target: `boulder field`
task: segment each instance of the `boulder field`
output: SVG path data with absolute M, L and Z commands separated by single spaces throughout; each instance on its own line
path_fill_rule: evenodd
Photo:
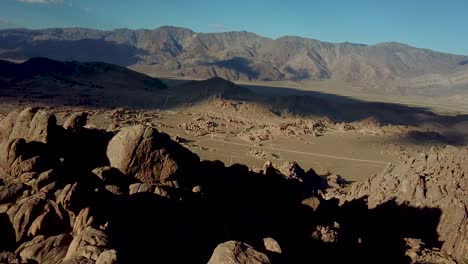
M 29 108 L 12 112 L 0 121 L 0 263 L 208 263 L 212 264 L 287 263 L 466 263 L 468 256 L 468 149 L 450 147 L 431 151 L 416 157 L 408 157 L 402 164 L 389 164 L 385 170 L 364 182 L 349 184 L 338 176 L 319 176 L 313 170 L 305 171 L 293 162 L 278 165 L 267 162 L 262 169 L 252 169 L 240 164 L 227 167 L 220 161 L 201 161 L 199 157 L 155 128 L 138 125 L 107 131 L 87 126 L 87 113 L 75 113 L 62 125 L 58 125 L 54 114 L 40 109 Z

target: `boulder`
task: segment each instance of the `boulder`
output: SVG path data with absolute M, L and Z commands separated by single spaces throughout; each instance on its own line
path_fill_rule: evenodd
M 228 241 L 217 246 L 214 251 L 208 263 L 211 264 L 266 264 L 271 262 L 266 255 L 254 249 L 254 248 L 247 244 L 235 241 Z
M 82 257 L 91 260 L 96 261 L 101 254 L 105 251 L 109 249 L 109 241 L 107 235 L 103 231 L 95 229 L 91 227 L 87 227 L 78 234 L 74 236 L 66 255 L 64 261 L 79 257 Z
M 73 129 L 86 126 L 88 115 L 86 112 L 79 112 L 77 113 L 73 113 L 64 123 L 63 127 L 66 129 Z
M 37 111 L 38 110 L 30 107 L 23 110 L 19 113 L 15 123 L 9 136 L 9 140 L 10 139 L 22 138 L 27 139 L 29 134 L 30 128 L 31 123 Z
M 129 193 L 130 195 L 138 193 L 149 192 L 154 192 L 155 188 L 155 186 L 150 184 L 144 183 L 135 183 L 129 186 Z
M 19 246 L 16 251 L 20 256 L 23 261 L 28 261 L 33 260 L 38 262 L 36 263 L 47 264 L 56 264 L 60 263 L 65 256 L 68 248 L 73 238 L 70 234 L 62 234 L 61 235 L 50 237 L 46 237 L 41 235 L 35 237 L 30 241 L 26 242 Z
M 24 159 L 22 155 L 19 158 L 14 161 L 9 170 L 9 174 L 14 178 L 19 177 L 23 174 L 25 173 L 34 172 L 38 172 L 38 173 L 42 172 L 47 169 L 48 169 L 48 165 L 46 160 L 41 156 L 36 156 L 28 159 Z
M 22 241 L 28 237 L 32 237 L 43 234 L 46 235 L 56 235 L 67 229 L 67 217 L 62 213 L 57 204 L 53 201 L 45 199 L 45 195 L 41 192 L 19 201 L 7 210 L 7 214 L 15 230 L 16 240 L 18 242 Z
M 68 220 L 68 216 L 61 211 L 59 207 L 53 200 L 48 200 L 44 207 L 43 211 L 31 224 L 28 231 L 28 236 L 33 237 L 39 235 L 53 235 L 58 234 L 65 231 L 69 229 L 70 225 Z
M 23 241 L 27 236 L 29 229 L 36 218 L 42 214 L 44 206 L 46 203 L 45 197 L 39 195 L 35 195 L 26 198 L 18 202 L 11 207 L 7 212 L 7 213 L 15 231 L 16 239 L 17 242 Z
M 319 208 L 320 204 L 321 203 L 319 198 L 314 196 L 315 197 L 310 197 L 303 200 L 302 200 L 301 204 L 306 206 L 310 208 L 314 211 L 315 211 Z
M 282 252 L 281 248 L 278 242 L 272 238 L 270 237 L 268 237 L 263 239 L 263 243 L 266 251 L 268 251 L 274 253 L 281 254 Z
M 52 114 L 42 110 L 39 110 L 34 116 L 29 126 L 29 130 L 26 139 L 29 141 L 33 141 L 40 142 L 45 144 L 49 143 L 52 137 L 53 137 L 54 131 L 56 127 L 56 117 Z
M 94 221 L 94 217 L 90 214 L 90 210 L 92 210 L 88 207 L 83 209 L 82 209 L 78 215 L 75 219 L 73 226 L 73 232 L 74 234 L 78 234 L 85 229 L 90 226 L 91 226 Z
M 278 167 L 278 169 L 285 177 L 293 179 L 301 180 L 303 179 L 305 175 L 305 171 L 295 162 L 285 162 L 283 165 Z
M 167 134 L 160 133 L 156 129 L 139 125 L 124 128 L 110 141 L 107 149 L 107 153 L 111 166 L 117 168 L 123 173 L 137 178 L 143 182 L 152 184 L 155 183 L 176 180 L 188 172 L 196 165 L 199 160 L 197 156 L 182 146 L 171 140 Z
M 7 139 L 14 139 L 23 138 L 29 141 L 41 142 L 47 144 L 52 137 L 56 128 L 56 117 L 52 114 L 46 111 L 34 109 L 35 108 L 26 108 L 18 114 L 14 112 L 10 113 L 0 124 L 0 142 Z
M 5 118 L 0 121 L 0 144 L 3 142 L 8 140 L 18 117 L 19 113 L 20 112 L 14 111 L 12 112 L 10 112 Z
M 5 172 L 9 173 L 11 167 L 16 160 L 26 151 L 27 145 L 26 140 L 22 138 L 14 138 L 16 139 L 11 139 L 0 146 L 0 153 L 2 153 L 2 155 L 0 155 L 0 166 Z
M 115 250 L 109 250 L 102 252 L 99 256 L 96 262 L 96 264 L 114 264 L 118 263 L 118 258 L 117 251 Z

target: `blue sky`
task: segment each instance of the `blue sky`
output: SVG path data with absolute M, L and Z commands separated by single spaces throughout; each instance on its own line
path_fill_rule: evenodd
M 171 25 L 189 28 L 198 32 L 212 32 L 245 30 L 269 37 L 275 38 L 286 35 L 294 35 L 334 42 L 349 42 L 371 44 L 382 42 L 395 41 L 446 52 L 468 55 L 468 0 L 284 0 L 172 0 L 166 1 L 158 0 L 0 0 L 0 28 L 26 27 L 31 28 L 64 27 L 85 27 L 102 29 L 127 28 L 135 29 L 142 28 L 152 29 L 164 25 Z

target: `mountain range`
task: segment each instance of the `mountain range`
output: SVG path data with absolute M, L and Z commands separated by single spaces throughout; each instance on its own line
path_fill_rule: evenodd
M 368 45 L 348 43 L 330 43 L 317 40 L 290 36 L 273 39 L 247 32 L 199 33 L 183 28 L 166 26 L 151 30 L 140 30 L 120 29 L 109 31 L 79 28 L 64 28 L 33 30 L 25 29 L 9 29 L 0 31 L 0 59 L 23 60 L 34 57 L 44 57 L 64 61 L 97 61 L 116 64 L 153 76 L 181 76 L 195 78 L 208 78 L 217 76 L 233 81 L 331 81 L 374 91 L 387 91 L 402 95 L 451 96 L 468 93 L 468 56 L 456 55 L 421 49 L 398 43 L 382 43 L 374 45 Z

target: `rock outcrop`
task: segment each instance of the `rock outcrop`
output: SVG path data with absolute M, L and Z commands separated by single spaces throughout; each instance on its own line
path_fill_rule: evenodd
M 267 162 L 263 169 L 253 170 L 238 164 L 227 167 L 219 161 L 200 161 L 199 157 L 154 128 L 140 125 L 122 128 L 118 133 L 87 127 L 84 114 L 72 115 L 65 126 L 57 125 L 54 114 L 41 110 L 29 108 L 19 112 L 13 112 L 0 121 L 0 253 L 0 263 L 97 263 L 101 264 L 122 263 L 336 263 L 351 262 L 372 263 L 461 263 L 468 258 L 468 209 L 468 150 L 449 147 L 443 150 L 434 150 L 415 158 L 410 157 L 402 164 L 390 165 L 380 174 L 364 182 L 353 184 L 347 194 L 342 188 L 345 183 L 338 175 L 319 176 L 313 170 L 305 171 L 295 162 L 287 162 L 280 166 Z
M 187 175 L 200 159 L 188 150 L 171 140 L 167 134 L 160 133 L 155 129 L 138 125 L 124 128 L 108 143 L 107 154 L 111 166 L 119 169 L 122 173 L 134 176 L 145 183 L 155 183 L 173 180 L 178 180 L 182 175 Z
M 447 147 L 439 152 L 433 149 L 427 153 L 422 153 L 416 157 L 409 157 L 401 164 L 390 164 L 379 174 L 361 183 L 354 184 L 344 198 L 347 201 L 367 197 L 369 209 L 371 209 L 391 200 L 395 200 L 400 204 L 406 204 L 416 207 L 425 207 L 438 208 L 443 212 L 437 228 L 442 244 L 442 250 L 459 260 L 468 259 L 468 150 L 451 147 Z
M 235 241 L 228 241 L 217 246 L 214 251 L 213 254 L 207 264 L 268 264 L 271 262 L 266 255 L 260 252 L 255 250 L 254 248 L 247 244 Z

